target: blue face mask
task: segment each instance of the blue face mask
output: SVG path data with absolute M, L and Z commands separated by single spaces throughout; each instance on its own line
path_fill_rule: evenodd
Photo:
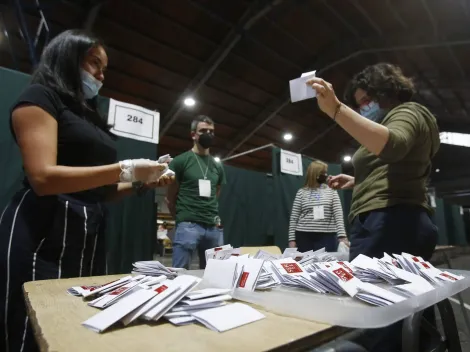
M 82 69 L 81 70 L 82 87 L 85 99 L 91 99 L 95 97 L 97 95 L 103 84 L 88 72 Z
M 380 108 L 380 106 L 377 102 L 373 101 L 370 102 L 370 103 L 360 108 L 360 114 L 364 117 L 370 120 L 375 122 L 380 123 L 386 115 L 387 114 L 387 110 Z

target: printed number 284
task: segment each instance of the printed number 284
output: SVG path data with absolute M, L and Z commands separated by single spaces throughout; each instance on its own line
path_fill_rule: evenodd
M 128 115 L 127 116 L 127 121 L 135 123 L 138 123 L 143 124 L 143 119 L 136 116 Z

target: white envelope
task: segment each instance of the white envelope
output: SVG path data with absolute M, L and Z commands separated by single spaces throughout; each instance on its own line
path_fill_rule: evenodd
M 291 98 L 291 102 L 296 102 L 309 99 L 316 97 L 316 91 L 307 85 L 306 82 L 315 76 L 316 70 L 311 72 L 302 74 L 301 78 L 294 79 L 289 81 L 290 93 Z
M 247 324 L 260 320 L 266 317 L 261 313 L 249 306 L 241 303 L 234 303 L 222 307 L 204 310 L 192 314 L 192 316 L 205 326 L 214 331 L 222 332 Z

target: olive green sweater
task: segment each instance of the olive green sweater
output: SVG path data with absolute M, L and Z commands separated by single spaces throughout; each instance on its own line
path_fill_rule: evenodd
M 389 140 L 379 156 L 374 155 L 362 146 L 358 149 L 353 158 L 353 163 L 355 170 L 355 185 L 349 218 L 350 222 L 359 214 L 373 210 L 393 206 L 399 204 L 413 204 L 422 206 L 431 211 L 426 199 L 426 183 L 431 171 L 431 159 L 437 153 L 440 143 L 439 133 L 436 119 L 427 108 L 419 104 L 410 102 L 399 105 L 388 113 L 381 124 L 387 127 L 390 131 Z

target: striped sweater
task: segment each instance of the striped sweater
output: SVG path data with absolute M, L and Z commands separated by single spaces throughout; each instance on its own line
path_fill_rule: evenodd
M 302 188 L 298 191 L 294 201 L 290 217 L 289 234 L 289 241 L 295 241 L 295 231 L 308 232 L 337 233 L 338 237 L 346 236 L 344 225 L 343 215 L 341 203 L 337 192 L 324 185 L 317 189 Z M 318 220 L 314 220 L 313 211 L 314 206 L 323 206 L 324 210 L 324 219 Z

